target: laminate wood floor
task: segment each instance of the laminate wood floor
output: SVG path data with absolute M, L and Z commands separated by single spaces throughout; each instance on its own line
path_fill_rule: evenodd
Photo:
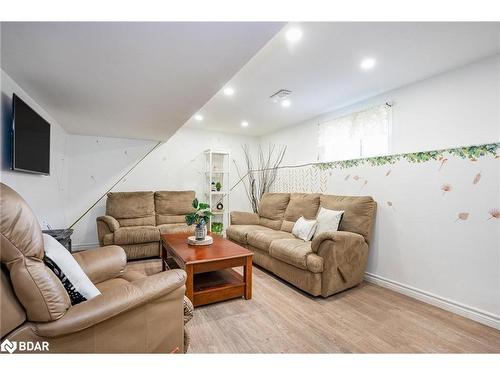
M 264 270 L 254 266 L 253 279 L 253 296 L 251 300 L 237 299 L 195 308 L 193 319 L 187 324 L 191 337 L 189 353 L 487 353 L 491 352 L 500 353 L 500 331 L 384 288 L 366 282 L 355 288 L 327 298 L 313 298 Z M 155 269 L 149 266 L 148 273 Z

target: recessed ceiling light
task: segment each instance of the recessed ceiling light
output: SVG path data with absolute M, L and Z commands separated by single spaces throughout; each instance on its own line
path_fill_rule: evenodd
M 241 124 L 242 127 L 248 127 L 249 123 L 246 121 L 242 121 Z
M 300 40 L 302 36 L 302 32 L 299 28 L 295 27 L 291 28 L 286 32 L 286 39 L 290 42 L 296 42 Z
M 232 96 L 234 94 L 235 90 L 231 87 L 225 87 L 223 91 L 224 95 L 228 96 Z
M 203 119 L 203 116 L 201 114 L 197 114 L 194 116 L 195 120 L 200 121 L 204 120 Z
M 376 64 L 376 62 L 374 58 L 367 58 L 363 59 L 360 65 L 360 67 L 364 70 L 369 70 L 373 68 Z
M 281 106 L 284 107 L 290 107 L 291 103 L 290 100 L 286 99 L 282 101 L 281 102 Z

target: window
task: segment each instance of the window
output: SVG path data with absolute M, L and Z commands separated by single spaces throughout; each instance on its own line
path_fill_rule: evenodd
M 319 153 L 318 157 L 319 161 L 326 162 L 341 160 L 345 160 L 365 157 L 386 155 L 390 152 L 391 108 L 389 104 L 385 104 L 319 124 L 318 139 Z

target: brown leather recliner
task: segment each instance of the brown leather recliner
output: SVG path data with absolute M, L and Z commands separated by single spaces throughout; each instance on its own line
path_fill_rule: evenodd
M 90 300 L 72 306 L 67 293 L 59 279 L 43 262 L 44 250 L 41 228 L 27 203 L 10 187 L 0 183 L 0 222 L 1 230 L 0 255 L 2 268 L 0 274 L 0 325 L 2 342 L 6 339 L 13 341 L 49 342 L 49 352 L 106 353 L 144 353 L 155 352 L 159 353 L 182 352 L 184 348 L 183 300 L 186 276 L 183 270 L 172 270 L 146 277 L 140 273 L 126 270 L 126 256 L 124 250 L 117 246 L 107 246 L 74 254 L 75 259 L 102 294 Z

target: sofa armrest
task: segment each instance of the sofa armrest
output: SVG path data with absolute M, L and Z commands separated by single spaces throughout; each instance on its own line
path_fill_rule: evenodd
M 330 231 L 321 233 L 313 238 L 311 245 L 312 251 L 324 258 L 326 277 L 330 273 L 334 273 L 338 272 L 344 283 L 354 283 L 363 277 L 368 251 L 368 245 L 363 236 L 356 233 L 341 231 Z
M 231 224 L 234 225 L 258 225 L 260 220 L 259 216 L 257 213 L 249 212 L 244 212 L 234 211 L 230 213 Z
M 97 222 L 102 222 L 106 224 L 110 232 L 115 232 L 120 226 L 119 222 L 113 217 L 108 215 L 103 215 L 105 216 L 100 216 L 96 218 Z
M 139 307 L 149 302 L 153 301 L 178 289 L 183 288 L 186 280 L 186 275 L 184 271 L 180 270 L 170 270 L 134 281 L 121 287 L 115 288 L 90 300 L 70 307 L 64 316 L 58 320 L 46 323 L 35 324 L 34 327 L 36 334 L 43 337 L 58 337 L 81 331 L 123 313 Z M 179 306 L 182 306 L 183 292 L 179 299 Z
M 112 245 L 78 252 L 73 254 L 73 256 L 86 274 L 94 284 L 98 283 L 120 276 L 125 272 L 127 259 L 125 252 L 121 247 Z
M 108 215 L 104 215 L 106 216 L 101 216 L 96 218 L 98 236 L 99 244 L 100 246 L 104 246 L 104 242 L 103 239 L 106 234 L 114 233 L 120 226 L 118 221 L 113 217 Z
M 317 253 L 320 247 L 324 241 L 331 241 L 337 245 L 345 245 L 349 242 L 353 244 L 360 244 L 365 242 L 364 237 L 356 233 L 344 231 L 326 231 L 328 232 L 323 232 L 313 238 L 311 243 L 311 247 L 313 252 Z

